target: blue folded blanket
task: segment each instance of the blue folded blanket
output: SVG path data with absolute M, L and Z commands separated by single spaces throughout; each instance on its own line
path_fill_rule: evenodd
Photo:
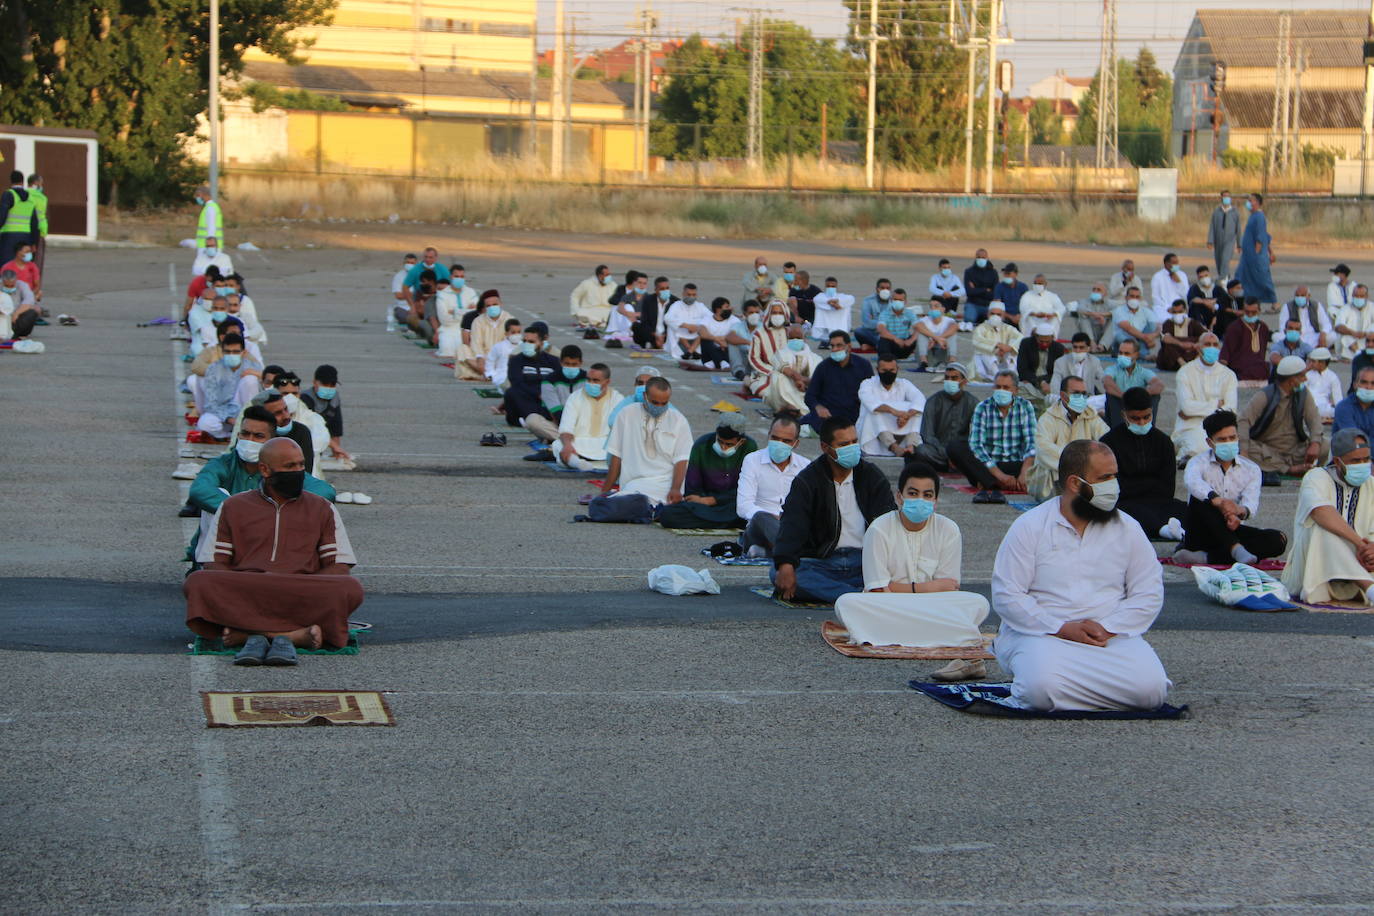
M 1188 717 L 1188 706 L 1176 707 L 1165 704 L 1154 710 L 1140 711 L 1115 710 L 1103 711 L 1038 711 L 1019 707 L 1010 699 L 1010 684 L 976 683 L 961 683 L 953 684 L 929 683 L 912 680 L 908 686 L 954 709 L 972 714 L 1013 718 L 1034 718 L 1074 720 L 1083 719 L 1117 720 L 1132 719 L 1179 719 Z

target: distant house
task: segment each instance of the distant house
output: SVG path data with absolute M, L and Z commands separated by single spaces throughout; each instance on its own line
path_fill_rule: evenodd
M 637 59 L 634 40 L 627 40 L 610 48 L 593 50 L 578 56 L 586 58 L 583 67 L 588 70 L 599 71 L 605 80 L 634 83 Z M 665 39 L 655 42 L 655 49 L 651 56 L 651 86 L 655 93 L 661 90 L 667 59 L 683 45 L 683 40 Z M 539 53 L 538 64 L 552 68 L 554 53 L 551 49 Z
M 1068 77 L 1061 71 L 1031 84 L 1026 91 L 1026 97 L 1033 99 L 1041 98 L 1066 100 L 1077 106 L 1081 105 L 1082 98 L 1091 86 L 1093 81 L 1091 77 Z
M 1045 99 L 1050 105 L 1052 112 L 1061 118 L 1063 131 L 1067 134 L 1072 135 L 1080 115 L 1080 109 L 1076 103 L 1068 99 L 1050 99 Z M 1023 116 L 1028 117 L 1030 110 L 1040 98 L 1027 98 L 1008 99 L 1006 103 L 1007 109 L 1020 112 Z
M 1215 149 L 1259 149 L 1271 144 L 1278 72 L 1280 12 L 1257 10 L 1197 10 L 1174 67 L 1173 126 L 1170 149 L 1173 156 L 1213 156 L 1213 111 L 1221 114 Z M 1338 149 L 1346 156 L 1357 156 L 1360 150 L 1364 78 L 1363 43 L 1368 25 L 1368 15 L 1355 11 L 1305 10 L 1284 13 L 1291 22 L 1292 89 L 1288 99 L 1294 133 L 1299 144 Z M 1225 87 L 1218 98 L 1209 83 L 1215 61 L 1225 65 Z M 1297 62 L 1306 62 L 1301 72 Z

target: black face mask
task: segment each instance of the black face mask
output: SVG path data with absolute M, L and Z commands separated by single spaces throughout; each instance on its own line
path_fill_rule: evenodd
M 878 373 L 878 377 L 884 386 L 891 386 L 897 378 L 897 373 L 894 371 L 883 371 Z
M 302 469 L 293 471 L 278 471 L 272 474 L 267 480 L 269 486 L 277 495 L 287 499 L 293 499 L 299 497 L 302 493 L 306 472 Z

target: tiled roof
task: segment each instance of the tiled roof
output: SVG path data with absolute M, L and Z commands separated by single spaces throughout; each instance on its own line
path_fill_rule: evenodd
M 1362 121 L 1363 91 L 1355 89 L 1303 89 L 1298 129 L 1359 129 Z M 1232 126 L 1250 129 L 1271 127 L 1274 95 L 1273 90 L 1241 90 L 1228 90 L 1223 94 L 1222 102 L 1227 122 Z
M 1200 41 L 1210 45 L 1211 56 L 1233 67 L 1273 67 L 1276 62 L 1280 12 L 1273 10 L 1197 10 L 1196 17 L 1201 33 Z M 1331 10 L 1290 11 L 1292 40 L 1306 50 L 1308 65 L 1315 68 L 1363 68 L 1362 44 L 1368 28 L 1368 15 L 1360 12 Z

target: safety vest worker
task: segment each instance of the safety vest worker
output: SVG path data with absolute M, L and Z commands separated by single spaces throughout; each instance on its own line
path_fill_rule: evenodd
M 0 197 L 0 263 L 6 263 L 13 258 L 20 244 L 32 243 L 35 206 L 31 194 L 24 188 L 23 173 L 15 170 L 10 176 L 11 186 Z
M 224 235 L 221 207 L 211 198 L 209 188 L 203 185 L 195 192 L 195 200 L 202 207 L 199 219 L 196 237 L 196 247 L 200 249 L 205 248 L 207 238 L 213 237 L 217 239 L 222 249 L 228 245 Z

